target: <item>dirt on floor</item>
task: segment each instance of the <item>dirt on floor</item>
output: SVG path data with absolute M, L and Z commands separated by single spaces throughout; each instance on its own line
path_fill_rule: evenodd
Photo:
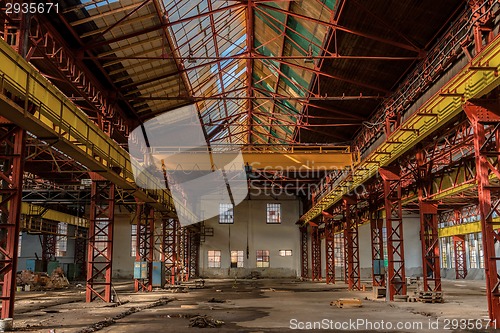
M 383 298 L 375 299 L 368 283 L 365 291 L 350 292 L 344 283 L 329 285 L 319 282 L 303 282 L 296 280 L 279 280 L 257 279 L 253 280 L 206 280 L 204 288 L 196 289 L 193 285 L 172 289 L 160 289 L 146 293 L 134 293 L 132 281 L 114 281 L 117 303 L 109 304 L 101 302 L 85 303 L 85 287 L 78 285 L 66 290 L 41 292 L 35 291 L 17 293 L 14 324 L 16 331 L 69 333 L 108 332 L 124 333 L 161 332 L 270 332 L 300 331 L 309 332 L 317 331 L 338 332 L 353 330 L 368 332 L 435 332 L 486 331 L 487 309 L 484 281 L 443 281 L 444 303 L 418 303 L 386 302 Z M 336 307 L 334 301 L 342 298 L 356 298 L 361 300 L 362 307 Z

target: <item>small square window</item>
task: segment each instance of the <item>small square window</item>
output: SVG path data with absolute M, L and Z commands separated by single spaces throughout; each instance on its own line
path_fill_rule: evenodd
M 257 250 L 256 255 L 256 267 L 269 267 L 269 250 Z
M 222 224 L 233 224 L 234 222 L 234 208 L 232 204 L 221 203 L 220 205 L 219 214 L 219 223 Z
M 231 251 L 231 268 L 240 268 L 244 267 L 244 251 Z
M 292 250 L 279 250 L 279 255 L 282 256 L 292 256 Z
M 281 222 L 281 204 L 279 203 L 268 203 L 267 206 L 267 223 L 270 224 L 280 224 Z
M 220 268 L 221 266 L 221 251 L 219 250 L 209 250 L 208 253 L 208 267 L 211 268 Z

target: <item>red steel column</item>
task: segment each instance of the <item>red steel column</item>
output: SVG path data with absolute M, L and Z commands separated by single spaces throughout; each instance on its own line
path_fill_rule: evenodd
M 187 281 L 189 280 L 190 272 L 189 268 L 190 256 L 190 241 L 189 243 L 190 238 L 189 237 L 190 231 L 188 228 L 184 227 L 183 229 L 182 227 L 182 261 L 183 261 L 182 265 L 183 269 L 182 278 L 183 281 Z
M 331 284 L 329 283 L 335 284 L 335 269 L 334 246 L 334 238 L 333 221 L 326 221 L 325 224 L 325 243 L 326 265 L 326 284 Z
M 189 278 L 194 278 L 198 277 L 199 258 L 200 238 L 200 234 L 199 232 L 191 231 L 189 235 Z
M 436 204 L 427 203 L 420 200 L 419 204 L 420 216 L 420 235 L 422 252 L 423 268 L 423 283 L 424 291 L 441 291 L 440 256 L 437 214 L 438 210 Z
M 164 265 L 165 269 L 165 276 L 169 284 L 173 285 L 175 284 L 176 264 L 177 259 L 176 244 L 176 230 L 178 222 L 174 219 L 164 216 L 162 218 L 162 236 L 163 234 L 162 243 L 162 257 L 161 259 Z
M 465 279 L 467 275 L 467 266 L 465 246 L 465 239 L 464 235 L 457 235 L 453 237 L 454 249 L 455 263 L 456 279 Z
M 379 213 L 375 203 L 372 199 L 369 204 L 370 225 L 371 231 L 372 264 L 372 280 L 373 286 L 385 286 L 385 274 L 383 274 L 384 251 L 383 238 L 383 234 L 382 230 L 383 226 L 383 220 L 379 217 Z M 378 265 L 376 270 L 375 265 Z
M 0 169 L 1 184 L 0 219 L 0 251 L 2 254 L 2 259 L 0 262 L 0 284 L 2 296 L 2 303 L 1 318 L 13 318 L 14 312 L 14 301 L 16 286 L 17 256 L 20 226 L 24 158 L 25 146 L 25 131 L 22 129 L 9 123 L 0 117 L 0 162 L 2 166 Z
M 441 291 L 441 277 L 439 256 L 440 252 L 438 230 L 438 209 L 437 204 L 425 200 L 425 197 L 431 193 L 432 189 L 432 161 L 428 163 L 426 153 L 423 149 L 419 149 L 416 154 L 416 158 L 418 173 L 417 179 L 418 187 L 417 189 L 419 201 L 420 221 L 420 235 L 422 255 L 423 271 L 423 285 L 424 291 Z
M 311 260 L 312 266 L 312 275 L 311 277 L 312 281 L 320 281 L 322 277 L 321 276 L 321 241 L 319 233 L 319 229 L 317 224 L 312 224 L 311 235 L 311 252 L 312 256 Z
M 490 173 L 495 174 L 497 178 L 500 178 L 500 172 L 498 164 L 500 160 L 500 104 L 497 96 L 495 99 L 491 100 L 478 101 L 474 104 L 469 101 L 464 106 L 464 110 L 470 120 L 474 130 L 474 143 L 476 163 L 476 177 L 478 185 L 479 209 L 481 220 L 483 248 L 485 263 L 486 288 L 489 316 L 492 321 L 500 323 L 500 277 L 497 272 L 499 256 L 496 254 L 495 245 L 500 239 L 500 235 L 498 232 L 499 224 L 493 222 L 493 214 L 500 214 L 499 200 L 492 200 L 493 196 L 497 197 L 500 193 L 500 189 L 498 185 L 490 182 Z M 485 127 L 493 127 L 486 135 Z
M 309 271 L 308 242 L 308 238 L 307 225 L 306 225 L 300 228 L 301 242 L 301 276 L 304 280 L 305 279 L 309 278 Z
M 86 257 L 87 237 L 88 231 L 78 228 L 79 234 L 75 240 L 75 254 L 74 261 L 79 267 L 80 271 L 78 276 L 76 277 L 80 278 L 84 278 L 86 275 L 86 263 L 85 259 Z
M 43 269 L 47 272 L 48 262 L 54 260 L 55 260 L 56 254 L 56 247 L 58 226 L 58 222 L 48 221 L 43 221 L 42 219 L 42 224 L 46 224 L 48 229 L 45 229 L 42 238 L 42 261 Z
M 154 253 L 154 233 L 155 229 L 154 216 L 154 209 L 148 205 L 138 204 L 137 233 L 137 239 L 136 262 L 146 262 L 146 271 L 145 278 L 135 279 L 135 291 L 152 291 L 152 280 Z M 141 269 L 145 267 L 141 267 Z
M 360 290 L 361 288 L 360 274 L 359 257 L 358 225 L 357 206 L 357 202 L 355 198 L 348 196 L 343 196 L 343 204 L 346 218 L 345 225 L 347 247 L 346 245 L 347 253 L 346 257 L 347 261 L 347 273 L 348 281 L 347 281 L 349 290 Z
M 380 168 L 379 172 L 383 180 L 384 190 L 386 219 L 387 239 L 388 263 L 388 289 L 390 301 L 393 301 L 395 295 L 406 295 L 406 290 L 404 252 L 403 225 L 401 197 L 401 179 L 399 172 L 396 168 Z
M 87 277 L 86 290 L 86 302 L 91 302 L 98 298 L 106 302 L 111 302 L 112 264 L 113 236 L 114 217 L 115 195 L 115 185 L 94 173 L 89 173 L 92 180 L 91 190 L 90 223 L 88 245 Z M 102 277 L 104 274 L 104 282 Z
M 1 312 L 1 319 L 14 317 L 14 302 L 16 289 L 18 244 L 19 240 L 21 207 L 22 203 L 22 191 L 25 153 L 25 142 L 26 132 L 21 128 L 0 117 L 0 198 L 0 252 L 2 256 L 0 263 Z M 5 39 L 22 57 L 26 57 L 28 30 L 29 14 L 11 14 L 12 21 L 5 26 Z
M 349 254 L 348 245 L 348 240 L 349 236 L 347 228 L 345 228 L 345 224 L 346 222 L 344 220 L 344 227 L 342 232 L 343 234 L 343 249 L 344 263 L 343 267 L 344 283 L 348 284 L 349 277 L 348 272 L 349 274 L 348 265 L 349 260 L 348 257 L 348 252 Z

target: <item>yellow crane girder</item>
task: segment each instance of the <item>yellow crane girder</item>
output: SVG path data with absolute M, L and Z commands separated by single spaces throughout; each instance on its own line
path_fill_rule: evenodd
M 302 221 L 307 222 L 319 216 L 323 210 L 327 209 L 338 202 L 343 196 L 362 184 L 377 173 L 380 167 L 387 166 L 410 149 L 427 136 L 446 123 L 462 111 L 462 106 L 467 100 L 480 97 L 492 90 L 500 84 L 500 77 L 498 73 L 500 69 L 500 34 L 437 92 L 424 103 L 397 129 L 382 143 L 358 164 L 354 167 L 348 181 L 345 177 L 339 184 L 323 197 L 307 212 L 301 217 Z
M 119 187 L 131 193 L 141 202 L 148 203 L 158 210 L 165 212 L 174 212 L 173 200 L 169 192 L 160 185 L 155 186 L 156 181 L 152 176 L 150 189 L 146 190 L 138 187 L 134 182 L 132 165 L 127 151 L 120 146 L 90 120 L 86 114 L 45 78 L 32 66 L 12 49 L 6 42 L 0 39 L 0 110 L 0 116 L 32 133 L 37 137 L 49 143 L 72 158 L 86 166 L 90 171 L 95 172 L 114 183 Z M 188 217 L 191 213 L 186 210 L 182 213 Z M 33 109 L 28 110 L 29 105 L 34 105 Z M 15 103 L 16 99 L 23 103 Z

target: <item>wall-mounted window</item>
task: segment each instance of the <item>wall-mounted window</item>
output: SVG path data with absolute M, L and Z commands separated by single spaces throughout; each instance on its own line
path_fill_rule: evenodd
M 453 244 L 452 240 L 450 243 L 450 238 L 448 237 L 443 237 L 439 239 L 440 243 L 441 267 L 446 268 L 450 268 L 453 266 L 454 260 L 452 261 L 450 257 L 452 257 L 455 255 L 450 254 L 450 250 L 453 248 Z
M 229 204 L 225 203 L 221 203 L 219 207 L 219 223 L 222 224 L 233 224 L 234 222 L 234 208 L 232 204 L 230 202 Z
M 269 267 L 269 250 L 257 250 L 256 255 L 256 267 Z
M 267 223 L 270 224 L 280 224 L 281 222 L 281 204 L 279 203 L 268 203 L 267 206 Z
M 58 225 L 58 235 L 56 239 L 56 257 L 62 257 L 66 255 L 67 247 L 67 232 L 68 234 L 67 228 L 67 224 L 65 223 L 59 222 Z
M 136 257 L 137 239 L 137 226 L 136 224 L 132 224 L 131 227 L 131 247 L 130 254 L 132 257 Z
M 279 255 L 283 257 L 286 256 L 292 256 L 292 250 L 279 250 Z
M 484 268 L 484 255 L 482 241 L 482 234 L 483 233 L 479 232 L 477 234 L 477 244 L 479 255 L 479 268 Z
M 21 257 L 22 249 L 22 232 L 19 233 L 18 248 L 18 257 Z
M 211 268 L 220 268 L 221 266 L 221 251 L 219 250 L 209 250 L 208 253 L 208 267 Z
M 455 249 L 454 245 L 453 238 L 452 236 L 449 236 L 447 241 L 449 250 L 448 253 L 449 253 L 448 256 L 449 260 L 451 263 L 451 268 L 455 268 Z
M 231 268 L 240 268 L 244 267 L 244 251 L 231 251 Z
M 472 234 L 465 235 L 468 242 L 469 256 L 469 260 L 470 268 L 478 268 L 478 260 L 477 243 L 476 234 L 472 233 Z
M 334 235 L 334 258 L 335 266 L 338 267 L 344 267 L 344 240 L 343 235 L 342 233 L 338 233 Z

